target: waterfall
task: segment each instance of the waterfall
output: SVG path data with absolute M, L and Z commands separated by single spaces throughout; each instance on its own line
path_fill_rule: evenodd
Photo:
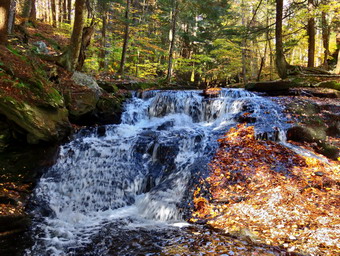
M 33 213 L 35 217 L 33 227 L 35 245 L 27 251 L 27 255 L 73 255 L 79 249 L 92 242 L 95 237 L 107 223 L 123 222 L 125 226 L 165 226 L 183 222 L 180 205 L 185 201 L 185 194 L 193 179 L 202 176 L 207 169 L 207 165 L 217 147 L 216 140 L 239 121 L 243 113 L 251 117 L 259 137 L 280 137 L 276 134 L 285 129 L 281 109 L 269 100 L 240 89 L 224 89 L 218 98 L 205 98 L 197 91 L 149 91 L 136 94 L 126 102 L 121 124 L 117 125 L 109 125 L 104 128 L 83 130 L 76 134 L 72 141 L 62 146 L 56 164 L 43 175 L 34 192 L 34 200 L 37 206 Z

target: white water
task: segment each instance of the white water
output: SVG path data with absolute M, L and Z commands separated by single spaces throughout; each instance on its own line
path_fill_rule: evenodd
M 125 227 L 147 226 L 151 228 L 167 225 L 179 226 L 183 222 L 180 208 L 193 177 L 202 175 L 217 146 L 216 139 L 236 123 L 234 118 L 241 113 L 250 112 L 256 119 L 256 128 L 259 133 L 272 134 L 283 129 L 281 111 L 274 103 L 249 92 L 236 90 L 223 90 L 220 98 L 206 99 L 200 95 L 198 91 L 151 91 L 135 96 L 126 103 L 121 125 L 107 126 L 105 136 L 100 136 L 94 131 L 82 131 L 69 143 L 61 147 L 60 154 L 57 163 L 44 174 L 35 191 L 35 199 L 38 204 L 34 226 L 35 244 L 26 255 L 70 255 L 79 248 L 92 242 L 91 238 L 99 232 L 104 225 L 120 220 L 129 220 Z

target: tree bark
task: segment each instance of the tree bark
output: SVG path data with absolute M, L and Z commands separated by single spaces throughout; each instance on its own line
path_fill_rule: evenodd
M 9 19 L 10 8 L 11 4 L 11 0 L 0 0 L 0 44 L 6 44 L 7 42 L 8 31 Z
M 283 50 L 283 41 L 282 30 L 283 10 L 283 0 L 276 0 L 276 29 L 275 33 L 276 45 L 276 63 L 277 71 L 281 79 L 282 78 L 283 79 L 287 77 L 287 70 L 288 64 L 285 58 Z
M 8 27 L 8 32 L 10 35 L 13 31 L 15 21 L 16 11 L 16 5 L 17 5 L 16 1 L 12 0 L 11 1 L 9 14 Z
M 243 83 L 246 84 L 248 83 L 247 78 L 247 69 L 246 54 L 247 40 L 244 33 L 241 44 L 242 50 L 242 71 Z M 246 11 L 245 9 L 244 0 L 242 0 L 242 4 L 241 2 L 242 8 L 242 26 L 245 27 L 246 25 L 245 15 Z
M 36 10 L 36 0 L 32 0 L 31 3 L 31 8 L 29 17 L 31 21 L 34 21 L 32 22 L 36 21 L 36 15 L 37 17 Z
M 324 12 L 322 12 L 322 38 L 324 50 L 324 55 L 323 64 L 324 68 L 328 69 L 328 57 L 330 54 L 329 46 L 330 34 L 330 27 L 327 21 L 327 14 Z
M 337 61 L 337 65 L 334 71 L 335 74 L 340 74 L 340 32 L 338 32 L 337 35 L 336 39 L 337 47 L 338 54 Z
M 173 71 L 173 57 L 175 46 L 176 34 L 177 24 L 176 26 L 177 21 L 178 9 L 178 2 L 177 0 L 173 0 L 172 15 L 172 25 L 170 34 L 173 36 L 170 39 L 169 55 L 168 64 L 168 70 L 166 79 L 169 83 L 171 80 L 171 79 Z
M 70 24 L 71 24 L 71 20 L 72 4 L 72 0 L 64 0 L 67 1 L 67 10 L 68 8 L 67 15 L 67 23 Z
M 314 17 L 310 17 L 308 20 L 307 28 L 308 42 L 308 67 L 314 67 L 315 59 L 315 33 L 316 35 L 315 26 L 315 21 Z M 308 5 L 309 15 L 314 15 L 312 14 L 314 7 L 314 0 L 308 0 Z
M 71 39 L 70 44 L 67 50 L 64 54 L 64 58 L 61 61 L 62 65 L 68 70 L 72 72 L 76 70 L 78 63 L 81 48 L 82 42 L 82 37 L 84 25 L 85 21 L 84 16 L 85 0 L 76 0 L 75 3 L 75 17 Z
M 51 0 L 51 4 L 52 18 L 52 24 L 55 28 L 57 25 L 57 21 L 56 6 L 56 0 Z
M 29 18 L 32 6 L 32 0 L 25 0 L 23 5 L 22 14 L 21 12 L 22 17 L 27 19 Z
M 99 52 L 99 70 L 105 70 L 106 66 L 106 60 L 105 62 L 106 52 L 106 37 L 107 19 L 107 8 L 105 2 L 103 2 L 102 9 L 103 10 L 101 10 L 103 14 L 102 16 L 102 20 L 101 39 L 101 48 Z
M 86 50 L 89 46 L 93 35 L 95 30 L 95 25 L 93 21 L 90 26 L 83 29 L 81 45 L 78 61 L 76 68 L 76 70 L 80 71 L 83 68 L 86 57 Z
M 66 16 L 68 16 L 67 13 L 67 0 L 63 0 L 63 4 L 62 8 L 63 12 L 62 11 L 63 15 L 63 22 L 67 22 L 68 17 Z
M 125 14 L 125 23 L 126 21 L 125 27 L 124 40 L 121 59 L 120 66 L 120 68 L 118 72 L 119 73 L 122 75 L 124 74 L 125 68 L 126 56 L 128 45 L 129 36 L 130 24 L 129 15 L 130 17 L 130 10 L 131 0 L 127 0 L 127 2 Z

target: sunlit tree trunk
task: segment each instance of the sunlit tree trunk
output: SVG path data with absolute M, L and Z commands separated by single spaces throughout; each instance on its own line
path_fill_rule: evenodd
M 57 25 L 57 20 L 56 5 L 56 0 L 51 0 L 51 4 L 52 18 L 52 24 L 55 28 Z
M 129 38 L 130 24 L 130 10 L 131 0 L 127 0 L 127 2 L 125 14 L 125 19 L 126 25 L 125 23 L 124 41 L 123 46 L 121 59 L 119 72 L 122 76 L 124 74 L 125 68 L 126 57 L 128 45 Z
M 106 39 L 107 21 L 107 6 L 105 2 L 102 2 L 101 10 L 102 14 L 102 21 L 101 36 L 101 40 L 100 45 L 101 43 L 101 48 L 99 52 L 99 70 L 105 70 L 106 66 L 106 63 L 105 59 L 106 55 Z
M 283 11 L 283 0 L 276 0 L 276 29 L 275 33 L 276 45 L 276 63 L 277 71 L 281 79 L 282 78 L 283 79 L 287 77 L 287 72 L 288 64 L 285 58 L 283 50 L 283 40 L 282 31 Z
M 0 0 L 0 44 L 6 44 L 7 42 L 8 31 L 9 17 L 11 2 L 11 0 Z
M 314 67 L 315 59 L 315 36 L 316 32 L 315 27 L 315 19 L 314 17 L 310 17 L 308 20 L 307 28 L 308 42 L 308 67 Z M 314 15 L 312 13 L 314 9 L 314 0 L 308 0 L 308 6 L 309 14 L 312 15 Z
M 244 84 L 247 84 L 247 74 L 246 57 L 246 52 L 247 42 L 245 36 L 244 34 L 241 42 L 242 52 L 242 75 Z M 245 15 L 246 10 L 245 9 L 244 0 L 242 0 L 241 4 L 242 6 L 242 26 L 245 27 L 246 25 L 246 20 Z
M 327 20 L 327 14 L 324 12 L 322 12 L 322 38 L 324 50 L 323 65 L 326 68 L 328 68 L 328 57 L 330 54 L 329 46 L 330 34 L 330 27 Z
M 13 30 L 15 21 L 16 11 L 16 6 L 17 4 L 15 0 L 10 0 L 11 4 L 10 5 L 9 17 L 8 24 L 8 33 L 11 34 Z
M 338 32 L 337 35 L 336 39 L 337 45 L 338 54 L 337 61 L 337 65 L 334 71 L 335 74 L 340 74 L 340 32 Z
M 172 75 L 173 71 L 173 58 L 175 46 L 177 24 L 178 8 L 178 2 L 177 0 L 173 0 L 172 13 L 171 27 L 170 36 L 169 59 L 168 57 L 168 68 L 166 80 L 170 82 L 171 80 Z

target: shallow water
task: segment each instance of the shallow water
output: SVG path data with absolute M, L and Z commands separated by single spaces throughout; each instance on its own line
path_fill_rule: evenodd
M 80 131 L 71 142 L 62 146 L 56 164 L 43 175 L 35 190 L 33 200 L 37 204 L 32 213 L 34 217 L 31 234 L 35 244 L 26 250 L 26 255 L 213 255 L 240 255 L 239 251 L 250 253 L 268 253 L 263 255 L 281 255 L 272 248 L 251 245 L 247 242 L 223 236 L 204 227 L 190 226 L 184 220 L 190 210 L 191 191 L 200 179 L 206 175 L 207 166 L 217 147 L 217 139 L 231 127 L 235 126 L 241 114 L 252 116 L 258 136 L 273 139 L 283 138 L 285 124 L 281 109 L 269 100 L 239 89 L 222 90 L 221 97 L 206 99 L 197 91 L 151 91 L 136 95 L 126 103 L 121 124 Z

